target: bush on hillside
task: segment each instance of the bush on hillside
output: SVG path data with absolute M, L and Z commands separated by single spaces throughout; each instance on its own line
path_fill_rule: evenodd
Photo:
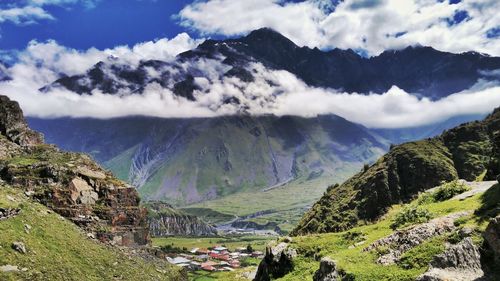
M 470 190 L 471 188 L 464 183 L 459 181 L 451 181 L 453 182 L 446 183 L 444 184 L 440 187 L 433 193 L 433 197 L 436 202 L 447 200 L 457 195 Z
M 366 240 L 366 238 L 365 234 L 359 231 L 348 231 L 342 235 L 342 239 L 347 242 L 347 243 L 352 244 L 358 243 Z
M 417 206 L 409 206 L 402 209 L 395 217 L 391 225 L 392 230 L 402 227 L 418 223 L 423 223 L 429 221 L 432 217 L 431 213 L 427 210 Z

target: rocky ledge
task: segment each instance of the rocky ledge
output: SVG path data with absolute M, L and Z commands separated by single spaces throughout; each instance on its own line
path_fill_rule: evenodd
M 17 102 L 11 101 L 8 97 L 0 96 L 0 178 L 3 182 L 12 186 L 24 189 L 26 195 L 44 204 L 63 216 L 71 220 L 89 232 L 89 237 L 95 237 L 102 241 L 117 245 L 128 246 L 146 245 L 150 242 L 147 220 L 147 210 L 139 206 L 140 200 L 137 192 L 134 188 L 115 178 L 112 174 L 98 166 L 90 157 L 82 154 L 64 152 L 51 145 L 44 144 L 42 135 L 30 129 Z
M 455 213 L 442 217 L 434 219 L 426 223 L 419 224 L 406 229 L 396 231 L 396 232 L 388 236 L 374 242 L 364 249 L 362 251 L 369 251 L 383 247 L 388 247 L 388 252 L 378 258 L 377 262 L 384 265 L 390 265 L 396 263 L 404 253 L 429 239 L 452 231 L 456 229 L 454 221 L 459 218 L 471 214 L 468 212 L 458 212 L 460 213 Z
M 171 205 L 161 202 L 150 202 L 145 205 L 149 211 L 148 219 L 151 235 L 155 237 L 178 236 L 213 236 L 217 235 L 217 229 L 213 226 L 204 222 L 199 218 L 195 216 L 187 214 L 179 210 L 174 209 Z
M 480 280 L 484 280 L 484 273 L 481 267 L 480 255 L 479 248 L 475 245 L 470 237 L 463 239 L 460 243 L 453 245 L 448 245 L 448 246 L 444 253 L 435 256 L 429 266 L 429 270 L 418 278 L 417 281 L 437 281 L 454 280 L 459 281 Z

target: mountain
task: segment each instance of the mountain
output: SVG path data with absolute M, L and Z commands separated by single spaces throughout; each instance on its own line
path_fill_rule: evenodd
M 61 87 L 80 94 L 90 94 L 94 89 L 105 93 L 122 95 L 142 93 L 148 85 L 154 83 L 172 91 L 176 95 L 192 101 L 196 100 L 195 91 L 202 93 L 208 91 L 206 80 L 210 82 L 227 77 L 235 77 L 245 83 L 253 82 L 260 70 L 253 67 L 252 63 L 260 63 L 268 69 L 283 70 L 291 72 L 310 86 L 329 88 L 350 92 L 367 93 L 383 93 L 395 85 L 409 93 L 434 99 L 438 99 L 469 88 L 479 80 L 499 80 L 493 71 L 500 68 L 500 58 L 472 52 L 457 54 L 442 52 L 429 47 L 413 46 L 400 50 L 391 50 L 374 57 L 366 58 L 351 50 L 334 49 L 329 51 L 299 47 L 286 37 L 268 28 L 263 28 L 252 32 L 245 37 L 220 41 L 208 40 L 192 50 L 180 54 L 172 61 L 144 60 L 136 66 L 123 63 L 114 58 L 99 62 L 85 73 L 72 76 L 64 76 L 41 89 L 45 92 L 57 87 Z M 227 96 L 224 103 L 239 105 L 241 101 L 237 96 Z M 245 111 L 245 103 L 240 108 Z
M 120 177 L 137 187 L 140 194 L 147 200 L 160 200 L 179 205 L 195 203 L 244 191 L 257 191 L 278 186 L 299 178 L 309 180 L 322 176 L 344 178 L 360 168 L 363 164 L 374 160 L 388 148 L 389 143 L 363 126 L 357 125 L 337 116 L 321 116 L 314 118 L 264 116 L 256 117 L 240 115 L 213 118 L 169 119 L 138 117 L 117 118 L 108 120 L 86 119 L 29 119 L 30 126 L 43 132 L 50 143 L 55 143 L 65 149 L 89 153 Z
M 377 161 L 342 184 L 329 187 L 324 195 L 303 217 L 301 221 L 292 232 L 293 235 L 301 235 L 310 233 L 337 232 L 349 229 L 357 225 L 361 222 L 372 222 L 384 215 L 391 205 L 408 202 L 413 199 L 421 192 L 438 185 L 443 181 L 447 182 L 461 178 L 471 181 L 480 178 L 494 180 L 500 173 L 500 108 L 497 108 L 494 112 L 483 120 L 464 124 L 449 130 L 434 138 L 395 146 L 385 155 Z
M 124 280 L 187 280 L 185 273 L 175 269 L 164 261 L 155 258 L 147 252 L 147 245 L 151 244 L 147 220 L 147 210 L 139 205 L 140 199 L 136 190 L 129 185 L 117 179 L 110 173 L 104 170 L 86 155 L 61 151 L 57 147 L 43 143 L 43 135 L 30 129 L 17 102 L 11 101 L 7 96 L 0 96 L 0 230 L 2 234 L 0 238 L 0 280 L 77 280 L 85 276 L 86 280 L 108 280 L 118 278 Z M 126 247 L 133 247 L 138 250 L 131 251 Z

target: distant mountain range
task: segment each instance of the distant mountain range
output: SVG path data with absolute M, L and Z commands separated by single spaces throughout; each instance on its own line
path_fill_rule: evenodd
M 194 90 L 204 90 L 204 86 L 197 82 L 196 78 L 205 78 L 210 82 L 216 77 L 237 77 L 243 82 L 254 82 L 256 69 L 250 68 L 249 63 L 256 62 L 263 64 L 267 69 L 285 70 L 291 72 L 310 86 L 329 88 L 347 92 L 370 93 L 383 93 L 395 85 L 409 93 L 434 99 L 438 99 L 471 87 L 480 79 L 499 79 L 498 75 L 493 75 L 491 71 L 500 69 L 500 58 L 472 52 L 457 54 L 442 52 L 429 47 L 414 46 L 400 50 L 386 51 L 376 57 L 364 58 L 352 50 L 334 49 L 330 51 L 323 51 L 316 48 L 299 47 L 286 37 L 270 29 L 264 28 L 252 32 L 245 37 L 219 41 L 209 39 L 193 50 L 179 54 L 174 61 L 144 60 L 137 67 L 120 63 L 118 58 L 110 58 L 104 62 L 99 62 L 85 73 L 73 76 L 64 76 L 41 89 L 45 91 L 60 87 L 82 94 L 88 94 L 95 90 L 110 94 L 133 94 L 142 93 L 147 85 L 154 82 L 189 100 L 195 100 Z M 238 98 L 228 97 L 226 103 L 239 103 Z M 203 60 L 208 60 L 214 63 L 199 63 Z

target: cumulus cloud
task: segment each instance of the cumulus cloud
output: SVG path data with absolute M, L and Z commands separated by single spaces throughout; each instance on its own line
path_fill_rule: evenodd
M 43 9 L 39 7 L 31 6 L 26 6 L 20 8 L 16 7 L 4 9 L 0 9 L 0 23 L 4 22 L 9 21 L 16 24 L 30 24 L 34 23 L 39 20 L 50 20 L 55 19 Z
M 242 34 L 261 27 L 270 27 L 280 32 L 300 45 L 324 48 L 346 48 L 366 50 L 370 55 L 375 55 L 387 49 L 395 49 L 417 44 L 431 46 L 440 50 L 458 53 L 472 50 L 498 56 L 500 52 L 500 36 L 493 36 L 500 25 L 500 18 L 496 15 L 500 8 L 500 0 L 466 0 L 451 4 L 447 1 L 423 0 L 344 0 L 334 7 L 330 4 L 325 6 L 325 1 L 309 0 L 298 2 L 288 2 L 281 0 L 257 0 L 253 1 L 237 0 L 205 0 L 192 3 L 179 12 L 178 17 L 181 25 L 198 31 L 205 35 L 218 34 L 231 36 Z
M 101 50 L 93 48 L 83 51 L 59 45 L 56 41 L 52 40 L 45 42 L 31 41 L 28 45 L 27 49 L 19 54 L 20 65 L 26 66 L 35 65 L 42 69 L 47 69 L 51 71 L 56 75 L 61 74 L 74 75 L 83 73 L 99 61 L 116 61 L 133 66 L 138 64 L 142 60 L 151 59 L 168 61 L 172 59 L 178 54 L 196 47 L 203 40 L 193 39 L 186 33 L 182 33 L 171 39 L 164 38 L 154 41 L 150 41 L 139 43 L 130 48 L 125 45 L 107 49 Z M 17 71 L 14 66 L 13 71 Z
M 43 20 L 52 20 L 56 19 L 45 9 L 45 6 L 60 6 L 80 4 L 89 9 L 94 7 L 101 0 L 29 0 L 25 1 L 19 1 L 15 4 L 9 3 L 6 4 L 0 3 L 0 24 L 8 21 L 20 25 L 27 25 L 37 23 Z

